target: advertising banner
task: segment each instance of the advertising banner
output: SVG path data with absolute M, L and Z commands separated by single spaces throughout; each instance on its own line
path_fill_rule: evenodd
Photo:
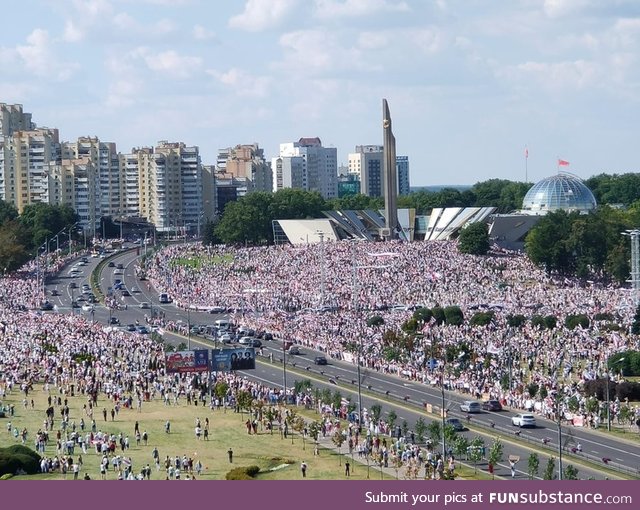
M 201 372 L 209 371 L 209 351 L 205 349 L 203 350 L 179 351 L 166 354 L 166 373 Z
M 252 346 L 245 348 L 224 349 L 215 351 L 213 351 L 212 358 L 212 364 L 211 371 L 226 372 L 230 371 L 255 369 L 255 350 Z

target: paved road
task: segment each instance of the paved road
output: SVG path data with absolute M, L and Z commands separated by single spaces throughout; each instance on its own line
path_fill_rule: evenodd
M 398 423 L 406 420 L 411 428 L 419 417 L 434 417 L 439 420 L 438 415 L 425 413 L 426 405 L 430 404 L 438 414 L 444 400 L 449 416 L 458 417 L 472 429 L 467 435 L 484 435 L 486 444 L 490 444 L 497 431 L 504 437 L 506 455 L 513 454 L 527 460 L 531 451 L 558 456 L 558 424 L 537 417 L 538 426 L 534 429 L 516 429 L 510 424 L 515 412 L 485 412 L 473 415 L 468 423 L 467 415 L 459 410 L 459 403 L 470 398 L 448 391 L 443 392 L 438 388 L 417 382 L 410 382 L 388 374 L 361 369 L 362 405 L 366 409 L 376 402 L 389 411 L 392 407 L 399 416 Z M 153 311 L 164 313 L 168 320 L 188 322 L 192 324 L 211 324 L 222 315 L 180 310 L 171 304 L 159 304 L 157 292 L 135 277 L 136 249 L 111 257 L 115 264 L 121 263 L 124 267 L 123 272 L 105 266 L 100 277 L 100 284 L 104 295 L 116 278 L 121 279 L 130 291 L 135 286 L 139 291 L 124 299 L 128 310 L 109 310 L 101 305 L 96 305 L 93 319 L 106 325 L 111 317 L 116 316 L 122 324 L 144 324 L 144 317 Z M 608 463 L 638 478 L 640 471 L 640 448 L 637 443 L 622 440 L 597 432 L 567 426 L 562 428 L 563 459 L 565 464 L 570 463 L 578 465 L 586 458 L 605 468 L 602 458 L 610 459 Z M 353 364 L 332 360 L 325 366 L 314 365 L 313 359 L 318 353 L 304 347 L 300 356 L 286 355 L 288 370 L 287 386 L 292 387 L 295 380 L 311 379 L 315 387 L 328 387 L 334 391 L 338 389 L 354 403 L 358 403 L 356 370 Z M 70 312 L 71 297 L 77 297 L 83 283 L 90 283 L 91 273 L 101 259 L 89 258 L 89 264 L 85 266 L 82 275 L 72 279 L 67 276 L 68 268 L 63 269 L 60 275 L 47 281 L 47 290 L 57 288 L 62 295 L 49 298 L 61 312 Z M 259 361 L 256 370 L 247 372 L 247 376 L 277 386 L 283 383 L 282 344 L 275 340 L 264 344 L 264 361 Z M 599 469 L 580 466 L 581 476 L 606 477 Z M 213 348 L 215 344 L 202 338 L 192 337 L 192 345 Z M 166 333 L 165 338 L 176 345 L 188 341 L 185 337 Z M 578 442 L 582 445 L 582 454 L 571 454 Z M 141 302 L 151 303 L 153 310 L 139 308 Z M 75 280 L 79 289 L 70 289 L 68 283 Z M 526 460 L 517 466 L 526 472 Z M 75 313 L 90 314 L 76 309 Z M 541 470 L 547 461 L 541 461 Z M 272 354 L 273 363 L 268 362 Z

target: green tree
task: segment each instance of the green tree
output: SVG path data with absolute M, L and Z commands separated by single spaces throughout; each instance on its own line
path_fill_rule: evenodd
M 474 463 L 474 472 L 477 472 L 477 463 L 481 461 L 483 457 L 485 448 L 484 444 L 484 440 L 481 436 L 476 436 L 470 443 L 468 451 L 468 459 Z
M 224 243 L 231 244 L 240 244 L 244 243 L 257 244 L 272 242 L 273 238 L 271 220 L 273 219 L 269 214 L 271 204 L 273 200 L 273 195 L 265 192 L 254 192 L 243 197 L 237 201 L 228 203 L 220 221 L 214 230 L 214 234 Z
M 490 244 L 487 224 L 483 222 L 476 222 L 469 225 L 461 230 L 458 242 L 458 248 L 460 252 L 473 255 L 486 255 L 490 248 Z
M 398 417 L 395 411 L 394 410 L 390 410 L 387 414 L 387 422 L 391 431 L 394 427 Z
M 12 221 L 18 219 L 18 212 L 13 204 L 0 199 L 0 226 L 4 225 L 8 221 Z
M 578 478 L 578 469 L 575 468 L 572 464 L 568 464 L 565 469 L 563 475 L 563 479 L 568 480 L 577 480 Z
M 538 476 L 539 468 L 539 458 L 536 452 L 530 454 L 528 461 L 528 473 L 529 479 L 534 479 Z
M 550 457 L 545 468 L 543 475 L 543 479 L 546 480 L 551 480 L 555 479 L 555 461 L 554 457 Z
M 419 417 L 415 425 L 415 431 L 418 443 L 420 443 L 424 442 L 426 431 L 427 433 L 427 426 L 424 419 L 421 417 Z
M 562 274 L 570 273 L 574 268 L 573 250 L 568 241 L 571 231 L 572 221 L 579 216 L 577 212 L 569 213 L 563 210 L 558 210 L 547 214 L 530 230 L 526 238 L 525 245 L 526 252 L 533 263 L 542 266 L 549 273 L 556 271 Z
M 469 445 L 470 445 L 469 441 L 465 436 L 461 435 L 457 435 L 457 436 L 452 444 L 454 452 L 458 457 L 462 457 L 463 455 L 467 455 Z
M 19 221 L 8 219 L 0 225 L 0 272 L 11 272 L 21 267 L 30 257 L 28 247 L 31 243 L 29 232 L 23 228 Z
M 427 425 L 426 430 L 427 435 L 434 445 L 440 442 L 442 437 L 442 427 L 439 421 L 433 420 Z
M 332 441 L 334 444 L 338 449 L 339 464 L 341 465 L 341 448 L 345 441 L 345 437 L 340 429 L 337 429 L 332 436 Z
M 504 448 L 502 443 L 500 439 L 496 437 L 489 451 L 488 458 L 488 462 L 495 468 L 501 460 L 502 462 Z
M 445 319 L 447 325 L 459 326 L 464 323 L 464 316 L 462 311 L 460 307 L 455 305 L 448 306 L 444 309 Z

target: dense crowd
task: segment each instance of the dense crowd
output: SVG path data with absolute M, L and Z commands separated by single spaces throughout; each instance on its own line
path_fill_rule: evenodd
M 633 299 L 628 290 L 600 284 L 586 284 L 550 278 L 519 255 L 502 251 L 486 258 L 460 255 L 453 243 L 342 243 L 293 247 L 244 248 L 180 246 L 166 248 L 154 254 L 145 267 L 151 284 L 160 292 L 168 292 L 179 306 L 203 309 L 217 307 L 234 309 L 236 321 L 349 362 L 360 360 L 366 370 L 388 373 L 432 385 L 441 385 L 477 396 L 493 396 L 511 407 L 532 409 L 549 417 L 554 413 L 551 395 L 560 388 L 584 402 L 580 383 L 602 374 L 607 355 L 635 346 L 632 336 L 602 328 L 568 330 L 560 325 L 568 313 L 612 313 L 627 327 L 633 316 Z M 282 391 L 231 373 L 216 375 L 230 387 L 223 397 L 212 395 L 198 378 L 164 373 L 164 347 L 145 336 L 98 325 L 79 315 L 45 314 L 37 310 L 43 298 L 40 274 L 60 270 L 68 260 L 61 258 L 31 263 L 17 274 L 0 278 L 0 401 L 19 392 L 26 410 L 34 406 L 29 394 L 40 385 L 48 397 L 48 407 L 41 428 L 28 430 L 8 412 L 7 433 L 44 454 L 41 471 L 59 471 L 77 476 L 89 462 L 99 475 L 128 479 L 150 478 L 152 468 L 169 478 L 200 477 L 203 467 L 181 452 L 154 452 L 150 465 L 133 466 L 127 452 L 131 443 L 147 444 L 144 429 L 131 434 L 106 432 L 99 427 L 123 407 L 143 412 L 146 401 L 156 399 L 168 406 L 195 405 L 236 408 L 238 391 L 246 391 L 269 407 L 282 401 Z M 453 458 L 444 459 L 404 442 L 383 420 L 375 422 L 365 414 L 361 431 L 341 430 L 354 453 L 415 470 L 423 467 L 432 476 L 442 476 L 446 469 L 453 469 Z M 422 326 L 422 336 L 401 356 L 387 357 L 388 331 L 399 331 L 416 306 L 436 306 L 459 305 L 467 318 L 479 309 L 495 310 L 495 321 L 484 327 L 437 325 L 432 321 Z M 560 328 L 540 331 L 528 324 L 518 330 L 506 327 L 507 314 L 533 314 L 556 314 Z M 464 342 L 473 360 L 455 360 L 435 367 L 427 361 Z M 335 434 L 340 409 L 323 408 L 322 435 Z M 260 431 L 275 425 L 286 430 L 286 417 L 276 412 L 274 421 L 255 416 Z M 548 388 L 550 397 L 533 399 L 526 391 L 531 381 Z M 69 409 L 68 397 L 82 396 L 83 409 Z M 208 424 L 194 424 L 196 438 L 208 436 Z M 367 318 L 375 314 L 383 318 L 383 325 L 367 326 Z M 295 395 L 297 405 L 311 405 L 310 395 Z M 508 371 L 512 380 L 507 389 L 499 381 Z M 587 423 L 597 426 L 597 416 L 589 416 L 582 406 Z M 612 413 L 616 416 L 624 403 L 612 402 Z M 193 264 L 175 263 L 192 258 Z
M 479 397 L 493 397 L 512 407 L 533 410 L 548 416 L 554 416 L 554 392 L 561 390 L 568 397 L 577 396 L 583 421 L 597 427 L 598 414 L 586 410 L 586 396 L 580 390 L 583 383 L 606 372 L 606 359 L 612 354 L 637 346 L 637 339 L 625 333 L 634 316 L 634 297 L 629 289 L 600 282 L 583 282 L 551 277 L 519 253 L 497 250 L 484 258 L 459 253 L 454 242 L 408 243 L 359 243 L 339 242 L 310 245 L 238 248 L 227 247 L 175 246 L 162 249 L 147 264 L 147 274 L 155 287 L 171 295 L 178 306 L 200 309 L 230 309 L 236 312 L 236 320 L 258 330 L 268 330 L 282 339 L 325 352 L 333 358 L 356 362 L 358 357 L 366 368 L 432 384 L 440 384 Z M 451 326 L 426 323 L 412 347 L 398 356 L 389 356 L 387 331 L 399 332 L 416 307 L 459 306 L 468 320 L 477 310 L 493 310 L 495 319 L 487 326 Z M 565 317 L 582 313 L 593 319 L 598 314 L 609 314 L 623 329 L 615 331 L 596 321 L 590 329 L 564 327 Z M 528 322 L 521 328 L 508 328 L 508 315 L 554 315 L 559 327 L 543 331 Z M 436 367 L 430 360 L 434 357 L 443 360 L 445 349 L 465 344 L 473 360 L 451 360 Z M 529 395 L 528 388 L 531 383 L 547 390 L 544 397 Z M 385 323 L 381 326 L 367 326 L 367 318 L 378 314 Z M 613 400 L 612 411 L 617 416 L 622 404 Z M 500 383 L 508 373 L 511 386 Z M 565 408 L 564 417 L 573 418 Z

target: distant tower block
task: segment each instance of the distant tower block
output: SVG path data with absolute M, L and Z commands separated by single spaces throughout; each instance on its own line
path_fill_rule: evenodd
M 383 169 L 385 208 L 385 228 L 381 230 L 381 236 L 386 240 L 398 239 L 397 191 L 396 154 L 396 145 L 395 138 L 392 131 L 392 125 L 390 113 L 387 100 L 383 98 Z

